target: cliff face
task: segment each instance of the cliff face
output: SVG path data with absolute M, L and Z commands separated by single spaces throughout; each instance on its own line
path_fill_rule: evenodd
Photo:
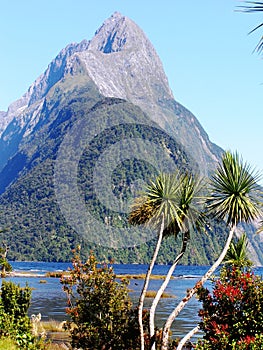
M 87 49 L 81 52 L 76 54 L 84 65 L 89 75 L 98 87 L 103 96 L 123 98 L 139 106 L 142 110 L 148 114 L 150 118 L 177 139 L 194 158 L 199 160 L 201 170 L 205 175 L 212 169 L 219 158 L 222 150 L 218 147 L 210 142 L 208 136 L 194 115 L 175 101 L 161 62 L 154 48 L 143 32 L 134 22 L 118 13 L 116 13 L 108 19 L 103 24 L 100 29 L 96 32 Z

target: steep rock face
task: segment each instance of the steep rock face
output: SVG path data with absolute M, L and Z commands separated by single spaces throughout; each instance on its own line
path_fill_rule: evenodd
M 82 52 L 79 56 L 85 62 L 87 70 L 100 89 L 102 94 L 106 96 L 127 99 L 138 103 L 143 99 L 149 99 L 156 100 L 156 94 L 160 98 L 174 99 L 172 93 L 169 87 L 168 81 L 159 58 L 154 48 L 141 29 L 131 20 L 116 12 L 108 19 L 104 23 L 96 33 L 87 50 Z
M 4 130 L 9 122 L 9 120 L 5 117 L 7 116 L 7 112 L 1 111 L 0 112 L 0 133 L 2 129 L 3 130 Z
M 10 157 L 12 157 L 18 149 L 21 141 L 34 130 L 39 121 L 45 97 L 52 87 L 63 78 L 65 74 L 68 74 L 67 65 L 68 58 L 75 53 L 87 49 L 89 42 L 84 40 L 78 44 L 74 43 L 70 44 L 60 52 L 56 58 L 51 62 L 45 72 L 40 76 L 36 80 L 29 88 L 27 92 L 19 99 L 10 105 L 7 112 L 1 112 L 0 119 L 0 147 L 2 151 L 0 162 L 0 170 L 4 167 Z M 72 70 L 70 73 L 73 74 Z
M 87 49 L 90 43 L 86 40 L 84 40 L 78 44 L 76 43 L 69 44 L 66 48 L 61 51 L 58 55 L 50 64 L 44 74 L 39 77 L 29 89 L 28 93 L 30 97 L 28 103 L 29 106 L 41 99 L 45 96 L 52 86 L 54 86 L 57 82 L 63 78 L 65 70 L 67 63 L 67 59 L 75 53 L 83 51 Z
M 34 83 L 30 86 L 28 90 L 21 98 L 14 102 L 10 105 L 7 112 L 1 112 L 0 119 L 0 134 L 1 136 L 9 123 L 16 119 L 18 124 L 21 122 L 22 127 L 24 126 L 23 119 L 23 113 L 25 109 L 31 106 L 35 103 L 41 101 L 45 97 L 48 92 L 57 82 L 63 78 L 65 70 L 67 63 L 67 59 L 73 54 L 87 49 L 89 42 L 84 39 L 80 44 L 72 43 L 62 50 L 60 52 L 52 62 L 48 66 L 45 72 L 36 79 Z
M 104 96 L 122 98 L 127 100 L 141 107 L 152 119 L 184 145 L 185 149 L 192 154 L 194 158 L 199 159 L 202 171 L 205 174 L 214 167 L 219 158 L 221 152 L 220 148 L 211 143 L 207 135 L 195 117 L 186 109 L 175 101 L 171 91 L 161 62 L 154 48 L 143 32 L 133 21 L 119 13 L 114 13 L 110 18 L 106 20 L 99 30 L 96 32 L 87 49 L 76 54 L 84 64 L 88 73 Z

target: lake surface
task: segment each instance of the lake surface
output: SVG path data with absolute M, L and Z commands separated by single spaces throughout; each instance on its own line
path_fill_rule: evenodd
M 32 294 L 32 301 L 29 314 L 36 314 L 40 312 L 42 315 L 42 320 L 47 320 L 54 319 L 60 321 L 64 320 L 68 317 L 65 312 L 66 305 L 66 297 L 58 278 L 46 278 L 45 273 L 49 271 L 66 271 L 72 265 L 68 263 L 25 262 L 11 262 L 14 271 L 20 272 L 23 271 L 35 273 L 40 277 L 13 277 L 7 279 L 23 286 L 27 283 L 33 289 Z M 170 294 L 174 296 L 173 298 L 165 298 L 161 300 L 157 308 L 156 323 L 159 327 L 162 327 L 169 314 L 185 295 L 187 289 L 192 288 L 209 267 L 205 266 L 177 266 L 173 275 L 175 278 L 171 280 L 166 290 Z M 175 337 L 185 334 L 199 323 L 198 311 L 201 305 L 194 296 L 175 321 L 172 328 Z M 138 275 L 147 272 L 147 265 L 133 264 L 126 264 L 124 265 L 113 265 L 115 273 L 119 275 L 126 274 Z M 129 287 L 131 289 L 130 296 L 136 305 L 142 288 L 143 280 L 131 279 Z M 162 265 L 155 265 L 153 273 L 159 275 L 165 275 L 170 266 Z M 163 280 L 151 280 L 148 290 L 157 290 L 161 284 Z M 256 274 L 263 275 L 263 267 L 259 267 L 255 269 Z M 147 299 L 145 303 L 145 307 L 150 306 L 152 299 Z M 39 283 L 45 278 L 46 283 Z M 210 283 L 206 284 L 209 288 Z

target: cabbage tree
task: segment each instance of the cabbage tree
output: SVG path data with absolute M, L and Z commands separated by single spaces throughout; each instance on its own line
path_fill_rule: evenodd
M 238 153 L 232 153 L 228 151 L 223 154 L 222 158 L 210 180 L 209 191 L 206 202 L 207 210 L 207 215 L 211 215 L 216 219 L 224 221 L 229 228 L 229 232 L 227 240 L 223 249 L 218 259 L 213 265 L 191 290 L 188 290 L 186 295 L 182 300 L 175 308 L 169 316 L 163 328 L 162 350 L 168 350 L 168 345 L 170 328 L 174 320 L 192 297 L 197 291 L 214 272 L 222 262 L 228 250 L 237 226 L 240 222 L 253 223 L 255 219 L 262 216 L 262 192 L 258 182 L 260 178 L 260 174 L 256 172 L 246 163 L 239 157 Z
M 158 232 L 158 238 L 152 259 L 149 265 L 139 300 L 138 311 L 138 320 L 140 329 L 141 349 L 144 350 L 144 333 L 142 317 L 143 315 L 143 305 L 150 278 L 161 244 L 163 237 L 174 235 L 175 240 L 179 233 L 188 231 L 190 216 L 188 218 L 190 203 L 194 195 L 195 191 L 190 192 L 190 186 L 194 186 L 194 178 L 190 175 L 181 173 L 178 171 L 172 174 L 160 174 L 155 181 L 150 182 L 146 189 L 135 201 L 131 208 L 131 212 L 129 216 L 129 222 L 134 225 L 147 225 Z M 154 323 L 150 328 L 154 330 Z M 194 211 L 191 212 L 193 216 Z M 189 193 L 186 195 L 187 190 Z M 154 322 L 153 318 L 150 319 Z

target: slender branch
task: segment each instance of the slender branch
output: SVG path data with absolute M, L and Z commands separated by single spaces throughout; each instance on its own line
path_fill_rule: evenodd
M 152 272 L 160 247 L 162 241 L 164 228 L 164 215 L 162 212 L 162 221 L 160 229 L 157 243 L 155 249 L 153 257 L 149 266 L 147 272 L 144 282 L 143 289 L 142 289 L 139 301 L 138 310 L 138 318 L 140 333 L 141 346 L 141 350 L 144 350 L 144 338 L 143 319 L 142 321 L 143 315 L 143 306 L 146 293 L 149 284 L 150 276 Z
M 187 341 L 193 337 L 193 335 L 197 333 L 200 329 L 199 325 L 194 328 L 187 334 L 186 335 L 179 343 L 177 347 L 177 350 L 182 350 L 184 345 Z
M 212 274 L 219 266 L 222 262 L 226 254 L 232 240 L 233 236 L 236 226 L 234 225 L 231 229 L 228 236 L 225 246 L 222 252 L 217 260 L 210 268 L 205 274 L 196 284 L 192 289 L 188 291 L 186 295 L 176 307 L 169 316 L 167 320 L 163 329 L 162 347 L 161 349 L 163 350 L 168 350 L 169 332 L 172 324 L 174 320 L 182 310 L 197 291 L 200 287 L 202 287 L 205 282 L 209 279 Z
M 161 297 L 166 288 L 175 269 L 175 268 L 185 252 L 190 235 L 189 236 L 189 231 L 188 231 L 184 233 L 183 242 L 182 246 L 181 251 L 176 258 L 173 263 L 168 272 L 164 281 L 158 291 L 152 303 L 150 310 L 149 326 L 150 330 L 150 336 L 152 343 L 151 350 L 155 350 L 156 346 L 154 337 L 155 333 L 155 329 L 154 320 L 156 308 Z

